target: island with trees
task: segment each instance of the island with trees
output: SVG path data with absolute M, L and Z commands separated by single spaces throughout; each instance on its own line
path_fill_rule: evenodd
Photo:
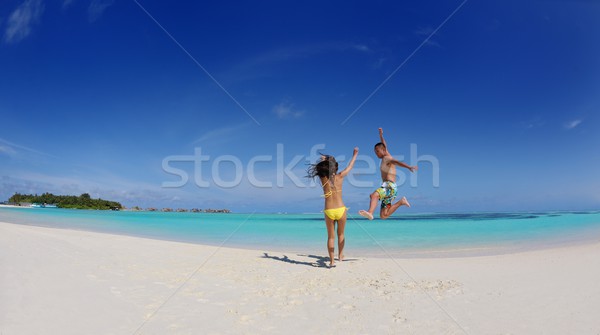
M 8 199 L 9 200 L 0 204 L 25 207 L 53 207 L 69 209 L 111 210 L 119 210 L 161 212 L 176 212 L 183 213 L 187 212 L 196 213 L 231 213 L 230 209 L 201 209 L 195 208 L 191 209 L 179 208 L 175 209 L 169 208 L 165 208 L 159 209 L 152 207 L 144 209 L 138 206 L 134 206 L 128 209 L 118 202 L 101 199 L 92 199 L 88 193 L 84 193 L 79 196 L 65 195 L 55 195 L 51 193 L 44 193 L 41 195 L 24 194 L 16 193 Z
M 120 210 L 124 207 L 118 202 L 101 199 L 92 199 L 88 193 L 84 193 L 79 196 L 61 195 L 56 195 L 49 193 L 45 193 L 41 195 L 24 194 L 16 193 L 9 198 L 8 202 L 14 204 L 24 206 L 31 206 L 32 204 L 49 205 L 54 205 L 59 208 L 78 209 L 109 210 Z

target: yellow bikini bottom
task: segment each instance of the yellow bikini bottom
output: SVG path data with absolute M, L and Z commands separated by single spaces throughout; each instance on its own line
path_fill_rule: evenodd
M 333 220 L 338 220 L 342 218 L 347 208 L 345 206 L 343 207 L 336 208 L 330 209 L 325 209 L 324 212 L 326 216 Z

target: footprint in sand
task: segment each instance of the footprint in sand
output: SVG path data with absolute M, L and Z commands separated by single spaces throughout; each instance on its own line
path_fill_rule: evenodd
M 407 319 L 399 315 L 398 316 L 394 316 L 393 322 L 394 321 L 396 323 L 403 323 L 407 322 Z
M 446 295 L 455 295 L 462 294 L 462 283 L 454 280 L 421 280 L 417 282 L 411 282 L 404 285 L 404 287 L 413 291 L 417 291 L 436 292 L 439 298 Z
M 332 305 L 331 306 L 332 308 L 339 309 L 348 310 L 352 310 L 356 309 L 356 306 L 349 304 L 345 304 L 340 302 Z

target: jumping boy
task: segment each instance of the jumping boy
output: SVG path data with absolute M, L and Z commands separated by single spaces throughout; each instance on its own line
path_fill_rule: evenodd
M 373 214 L 377 205 L 378 201 L 381 201 L 380 218 L 385 220 L 394 213 L 399 207 L 404 206 L 411 207 L 405 196 L 392 205 L 392 202 L 397 195 L 396 174 L 396 166 L 407 168 L 412 172 L 416 171 L 419 167 L 415 166 L 410 166 L 393 158 L 389 153 L 386 142 L 383 137 L 383 129 L 379 128 L 380 142 L 375 145 L 374 150 L 377 157 L 381 159 L 381 163 L 380 167 L 382 180 L 382 186 L 370 195 L 370 206 L 368 211 L 362 210 L 358 211 L 360 215 L 371 220 L 373 219 Z

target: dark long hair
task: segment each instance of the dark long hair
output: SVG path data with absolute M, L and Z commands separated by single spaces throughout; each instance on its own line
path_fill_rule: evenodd
M 338 163 L 333 156 L 321 154 L 321 159 L 315 164 L 310 164 L 310 165 L 307 171 L 307 177 L 310 178 L 318 177 L 322 178 L 326 177 L 332 181 L 331 186 L 333 188 L 335 188 L 333 181 L 338 170 Z

